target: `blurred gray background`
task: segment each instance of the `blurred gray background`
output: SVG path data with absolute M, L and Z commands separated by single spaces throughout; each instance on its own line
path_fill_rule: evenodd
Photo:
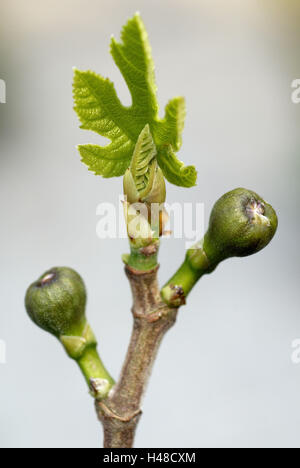
M 299 286 L 299 196 L 300 106 L 291 103 L 291 82 L 300 76 L 300 3 L 292 0 L 184 0 L 125 0 L 1 0 L 0 76 L 7 84 L 7 104 L 0 104 L 1 204 L 1 292 L 0 337 L 7 345 L 6 364 L 0 364 L 0 446 L 5 447 L 98 447 L 102 441 L 102 430 L 96 419 L 92 401 L 76 365 L 67 358 L 56 340 L 33 325 L 25 314 L 23 300 L 26 287 L 48 268 L 57 265 L 68 265 L 78 270 L 85 280 L 89 294 L 88 317 L 99 338 L 101 354 L 114 376 L 118 375 L 128 342 L 132 323 L 130 314 L 131 296 L 119 256 L 128 250 L 127 240 L 99 240 L 96 235 L 96 206 L 101 202 L 118 202 L 122 179 L 104 180 L 91 174 L 81 162 L 75 147 L 77 143 L 102 142 L 98 135 L 80 130 L 72 105 L 72 65 L 85 70 L 90 68 L 112 78 L 123 102 L 129 104 L 129 93 L 108 51 L 111 32 L 119 37 L 120 28 L 136 10 L 140 11 L 149 33 L 155 62 L 159 101 L 162 110 L 168 99 L 180 93 L 186 97 L 188 111 L 181 157 L 188 164 L 196 165 L 199 172 L 198 186 L 188 191 L 168 185 L 168 201 L 205 202 L 206 224 L 213 202 L 226 191 L 241 186 L 255 190 L 274 205 L 280 220 L 277 236 L 269 247 L 258 255 L 245 259 L 233 259 L 222 264 L 213 275 L 204 278 L 190 296 L 187 306 L 180 311 L 178 322 L 163 342 L 143 406 L 144 412 L 136 438 L 136 447 L 300 447 L 300 366 L 291 362 L 292 341 L 300 337 Z M 160 278 L 163 282 L 174 272 L 184 255 L 184 240 L 163 240 L 160 258 Z

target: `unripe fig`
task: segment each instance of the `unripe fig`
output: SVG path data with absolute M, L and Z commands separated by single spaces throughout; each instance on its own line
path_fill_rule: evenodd
M 225 194 L 216 202 L 211 213 L 208 230 L 204 238 L 203 248 L 208 259 L 211 264 L 216 264 L 225 259 L 231 257 L 242 257 L 254 254 L 263 249 L 272 239 L 276 231 L 278 224 L 277 216 L 273 208 L 258 195 L 254 192 L 241 188 L 239 188 Z
M 36 281 L 30 285 L 26 293 L 25 302 L 27 313 L 36 325 L 54 335 L 59 339 L 69 357 L 77 362 L 89 386 L 92 386 L 92 394 L 94 398 L 101 399 L 106 397 L 114 382 L 104 366 L 97 351 L 97 341 L 85 317 L 86 293 L 85 286 L 79 274 L 71 268 L 63 267 L 56 267 L 47 271 Z
M 64 267 L 56 267 L 47 271 L 36 281 L 30 285 L 26 293 L 25 302 L 26 309 L 28 314 L 35 324 L 59 338 L 63 335 L 74 336 L 81 336 L 86 326 L 85 310 L 86 300 L 86 293 L 85 286 L 82 279 L 79 274 L 70 268 Z
M 179 307 L 184 304 L 189 293 L 202 276 L 213 272 L 219 263 L 229 257 L 242 257 L 254 254 L 267 246 L 275 234 L 278 223 L 277 216 L 273 208 L 254 192 L 239 188 L 225 194 L 216 202 L 211 213 L 208 230 L 203 240 L 187 251 L 183 264 L 162 290 L 161 294 L 164 301 L 171 307 Z

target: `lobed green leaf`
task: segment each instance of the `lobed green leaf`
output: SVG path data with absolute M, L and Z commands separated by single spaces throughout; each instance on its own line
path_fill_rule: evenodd
M 132 105 L 128 107 L 123 106 L 118 97 L 112 81 L 90 71 L 80 71 L 75 69 L 73 86 L 75 109 L 81 122 L 81 128 L 94 131 L 112 141 L 105 147 L 94 145 L 82 145 L 78 146 L 83 162 L 96 174 L 105 177 L 111 177 L 123 175 L 130 164 L 136 143 L 143 129 L 147 126 L 150 137 L 152 133 L 157 152 L 157 161 L 168 181 L 179 186 L 189 187 L 195 185 L 197 174 L 195 168 L 191 166 L 185 168 L 183 163 L 178 160 L 174 152 L 180 149 L 185 116 L 185 103 L 183 98 L 179 97 L 172 99 L 166 106 L 164 119 L 159 119 L 158 114 L 159 107 L 157 102 L 153 60 L 146 30 L 140 17 L 137 13 L 122 29 L 120 44 L 112 37 L 111 44 L 111 53 L 126 82 L 132 96 Z M 141 186 L 145 183 L 146 172 Z

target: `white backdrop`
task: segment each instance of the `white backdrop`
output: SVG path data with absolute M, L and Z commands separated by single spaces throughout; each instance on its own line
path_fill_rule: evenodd
M 23 299 L 27 286 L 50 266 L 67 265 L 78 270 L 85 280 L 89 294 L 88 317 L 99 339 L 101 354 L 116 378 L 128 343 L 131 326 L 131 297 L 119 256 L 128 249 L 126 240 L 99 240 L 96 235 L 96 206 L 103 201 L 118 202 L 122 179 L 101 180 L 81 165 L 75 144 L 101 141 L 97 136 L 79 129 L 77 118 L 72 109 L 72 65 L 85 70 L 90 68 L 112 78 L 124 103 L 130 103 L 128 91 L 108 52 L 110 33 L 117 35 L 127 18 L 139 9 L 149 32 L 155 60 L 159 99 L 162 109 L 169 98 L 182 93 L 186 97 L 188 113 L 180 157 L 188 164 L 196 165 L 199 172 L 198 186 L 188 191 L 168 185 L 168 201 L 204 202 L 206 223 L 214 201 L 226 191 L 241 186 L 255 190 L 273 204 L 278 213 L 280 225 L 276 238 L 266 250 L 251 258 L 226 261 L 211 277 L 205 277 L 190 296 L 187 306 L 180 311 L 178 323 L 163 343 L 143 406 L 144 412 L 135 442 L 138 447 L 299 447 L 300 406 L 299 402 L 300 366 L 291 362 L 292 341 L 300 337 L 299 286 L 299 190 L 300 106 L 291 103 L 291 82 L 300 76 L 300 7 L 297 1 L 175 0 L 87 0 L 1 0 L 0 76 L 7 84 L 7 104 L 0 104 L 1 203 L 0 338 L 6 342 L 6 364 L 0 364 L 0 445 L 4 447 L 96 447 L 101 443 L 102 433 L 83 380 L 75 364 L 68 359 L 54 338 L 35 327 L 24 313 Z M 162 242 L 160 279 L 164 281 L 174 272 L 184 255 L 184 241 L 172 239 Z

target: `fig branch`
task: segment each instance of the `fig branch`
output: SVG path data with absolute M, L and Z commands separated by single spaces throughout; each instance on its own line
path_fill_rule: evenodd
M 212 210 L 208 228 L 203 240 L 187 251 L 183 263 L 160 291 L 157 279 L 159 246 L 167 217 L 164 206 L 166 195 L 165 179 L 178 186 L 189 187 L 195 185 L 197 174 L 193 166 L 186 166 L 177 158 L 176 153 L 180 149 L 185 113 L 184 98 L 173 98 L 166 106 L 164 119 L 159 119 L 153 61 L 146 31 L 138 14 L 123 27 L 121 44 L 113 38 L 111 44 L 111 53 L 129 88 L 132 98 L 132 105 L 126 109 L 119 101 L 113 83 L 92 72 L 74 71 L 74 92 L 75 108 L 84 129 L 92 130 L 112 141 L 105 147 L 94 145 L 82 145 L 78 148 L 84 163 L 96 174 L 104 177 L 123 176 L 124 212 L 128 235 L 130 251 L 122 257 L 133 298 L 132 312 L 133 318 L 133 329 L 128 349 L 119 379 L 115 382 L 103 362 L 97 349 L 97 341 L 86 317 L 86 288 L 80 275 L 69 267 L 56 267 L 49 270 L 28 287 L 25 299 L 27 313 L 34 323 L 57 338 L 64 348 L 68 356 L 78 364 L 94 400 L 97 415 L 103 426 L 104 434 L 104 448 L 123 448 L 132 447 L 137 426 L 142 413 L 142 400 L 160 344 L 165 334 L 175 323 L 179 308 L 186 304 L 188 296 L 203 275 L 212 273 L 221 262 L 232 257 L 243 257 L 257 253 L 269 244 L 276 232 L 278 221 L 274 208 L 254 192 L 239 188 L 225 194 L 216 202 Z
M 132 335 L 125 360 L 119 380 L 106 399 L 101 401 L 96 401 L 96 408 L 99 418 L 103 425 L 104 431 L 104 448 L 132 447 L 136 428 L 142 412 L 141 408 L 142 398 L 146 388 L 161 340 L 170 327 L 175 323 L 177 310 L 166 306 L 161 299 L 157 279 L 157 273 L 158 267 L 147 272 L 134 270 L 126 266 L 125 271 L 130 283 L 133 297 L 133 303 L 132 312 L 134 321 Z

